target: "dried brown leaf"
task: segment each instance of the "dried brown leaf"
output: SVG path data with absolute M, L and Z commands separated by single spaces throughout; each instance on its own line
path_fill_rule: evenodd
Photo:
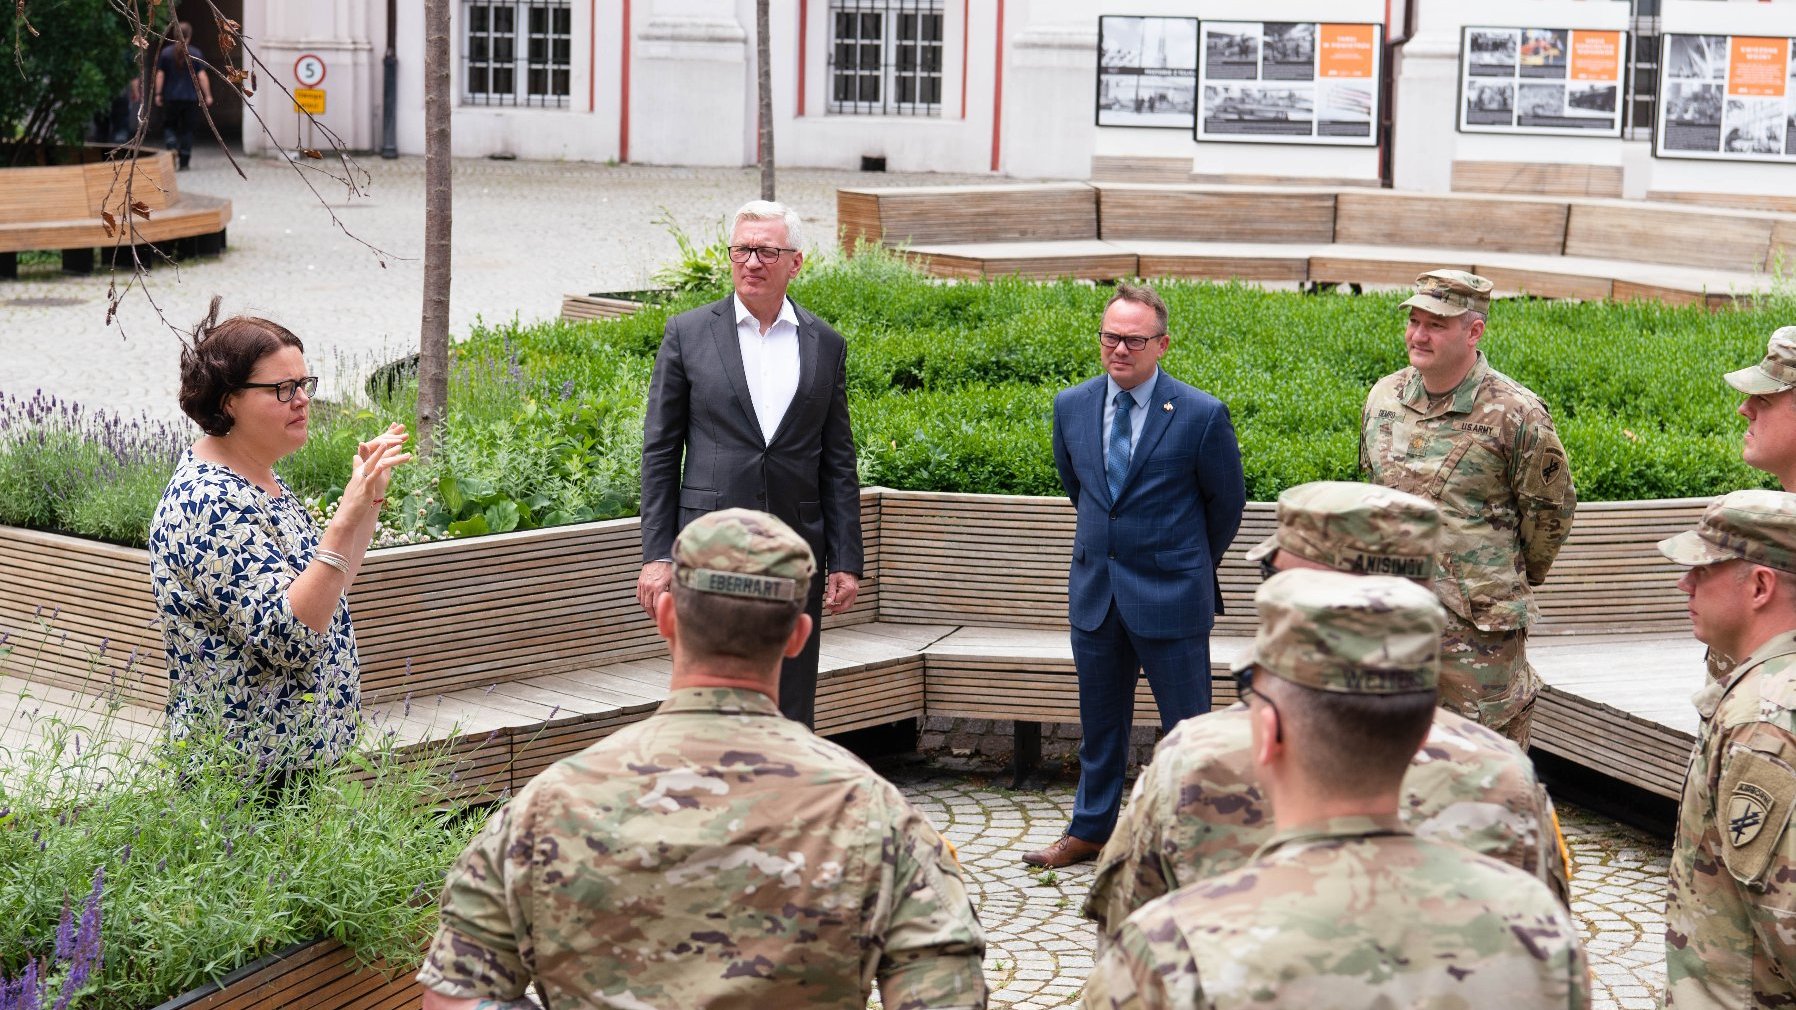
M 151 218 L 151 208 L 143 201 L 139 200 L 131 202 L 130 207 L 131 212 L 145 219 Z
M 108 237 L 116 237 L 117 233 L 117 221 L 113 214 L 108 211 L 102 210 L 100 215 L 103 227 Z
M 320 160 L 324 157 L 319 150 L 310 148 L 301 149 L 300 153 L 307 158 Z

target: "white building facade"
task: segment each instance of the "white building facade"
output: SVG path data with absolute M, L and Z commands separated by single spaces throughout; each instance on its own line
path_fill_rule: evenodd
M 1705 33 L 1787 39 L 1796 36 L 1796 0 L 772 0 L 770 60 L 776 159 L 780 165 L 993 174 L 1019 178 L 1089 178 L 1098 163 L 1185 166 L 1194 178 L 1329 180 L 1445 192 L 1458 161 L 1588 165 L 1620 170 L 1629 197 L 1655 191 L 1796 194 L 1796 163 L 1658 157 L 1652 126 L 1660 33 Z M 757 160 L 755 0 L 451 0 L 455 154 L 681 165 L 746 165 Z M 1333 22 L 1377 26 L 1378 78 L 1369 136 L 1359 143 L 1201 142 L 1191 129 L 1098 125 L 1100 16 L 1192 19 L 1210 22 Z M 1609 102 L 1624 125 L 1602 136 L 1467 133 L 1460 117 L 1469 84 L 1462 50 L 1473 26 L 1541 26 L 1588 33 L 1629 32 L 1622 89 L 1583 98 Z M 382 0 L 243 0 L 243 24 L 265 65 L 295 89 L 304 56 L 324 64 L 325 112 L 316 118 L 355 150 L 380 147 L 388 4 Z M 422 154 L 424 17 L 419 0 L 394 2 L 397 149 Z M 322 146 L 284 93 L 265 84 L 251 102 L 283 145 Z M 1269 127 L 1275 114 L 1249 97 L 1230 104 L 1242 133 Z M 252 153 L 269 145 L 247 119 L 243 141 Z

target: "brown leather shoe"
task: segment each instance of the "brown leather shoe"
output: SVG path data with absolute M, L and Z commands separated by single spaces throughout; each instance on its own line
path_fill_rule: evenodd
M 1061 837 L 1048 847 L 1024 854 L 1021 861 L 1029 865 L 1053 869 L 1062 868 L 1094 859 L 1103 848 L 1100 844 L 1087 841 L 1068 834 Z

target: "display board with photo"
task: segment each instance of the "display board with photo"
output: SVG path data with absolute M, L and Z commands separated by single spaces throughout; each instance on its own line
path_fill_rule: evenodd
M 1193 18 L 1130 16 L 1103 16 L 1099 18 L 1099 59 L 1096 117 L 1097 126 L 1151 127 L 1193 129 L 1196 117 L 1198 20 Z
M 1671 34 L 1664 37 L 1658 120 L 1655 132 L 1655 153 L 1658 157 L 1796 162 L 1796 39 L 1781 37 Z
M 1198 80 L 1200 85 L 1196 137 L 1199 141 L 1258 142 L 1364 146 L 1376 145 L 1383 42 L 1381 25 L 1349 23 L 1204 21 L 1200 25 Z
M 1621 31 L 1508 27 L 1466 27 L 1462 35 L 1459 127 L 1463 132 L 1545 134 L 1617 137 L 1621 136 L 1628 34 Z

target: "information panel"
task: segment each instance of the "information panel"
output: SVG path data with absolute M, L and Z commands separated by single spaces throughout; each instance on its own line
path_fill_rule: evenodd
M 1622 31 L 1525 27 L 1466 27 L 1462 33 L 1460 127 L 1463 132 L 1570 135 L 1619 137 L 1621 133 L 1628 34 Z
M 1796 60 L 1791 59 L 1796 40 L 1780 37 L 1669 34 L 1663 37 L 1661 82 L 1655 138 L 1655 155 L 1662 157 L 1796 162 Z
M 1194 18 L 1119 16 L 1099 17 L 1099 62 L 1096 124 L 1102 126 L 1159 127 L 1192 130 L 1195 123 L 1198 21 Z
M 1198 76 L 1201 94 L 1196 140 L 1206 141 L 1376 146 L 1383 44 L 1381 24 L 1202 21 Z

